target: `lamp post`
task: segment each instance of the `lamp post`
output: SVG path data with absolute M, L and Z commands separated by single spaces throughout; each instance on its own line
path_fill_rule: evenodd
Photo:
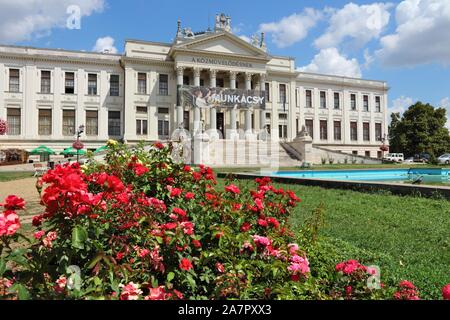
M 72 144 L 73 148 L 77 150 L 77 162 L 79 162 L 79 150 L 83 149 L 84 145 L 79 140 L 81 135 L 84 131 L 85 126 L 84 125 L 80 125 L 77 131 L 76 136 L 77 134 L 77 140 Z

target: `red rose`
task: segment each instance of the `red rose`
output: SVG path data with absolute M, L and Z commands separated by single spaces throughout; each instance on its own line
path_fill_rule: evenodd
M 187 271 L 193 268 L 193 266 L 190 260 L 186 258 L 182 258 L 180 263 L 179 268 L 183 270 Z
M 444 300 L 450 300 L 450 284 L 448 284 L 444 286 L 442 290 L 442 295 Z
M 161 149 L 160 150 L 164 148 L 164 145 L 162 143 L 158 142 L 153 145 L 153 146 L 157 148 L 157 149 Z
M 184 216 L 186 216 L 186 212 L 183 209 L 176 207 L 172 209 L 172 212 L 180 216 L 186 217 Z
M 218 272 L 219 271 L 221 273 L 223 273 L 225 270 L 224 265 L 218 262 L 215 264 L 215 266 Z
M 235 185 L 231 184 L 232 185 L 229 185 L 225 187 L 225 191 L 228 192 L 236 194 L 239 194 L 240 193 L 240 189 Z
M 148 172 L 150 170 L 145 166 L 141 164 L 137 163 L 136 163 L 134 167 L 134 173 L 138 176 L 140 176 Z
M 170 197 L 177 197 L 181 195 L 182 191 L 181 189 L 177 188 L 172 188 L 168 189 L 170 190 Z
M 240 227 L 241 232 L 247 232 L 249 229 L 250 231 L 251 225 L 249 222 L 244 222 L 241 227 L 241 229 Z
M 267 227 L 268 225 L 267 221 L 263 219 L 258 219 L 258 225 L 262 226 L 263 227 Z
M 201 247 L 201 245 L 200 241 L 199 241 L 195 239 L 194 240 L 193 238 L 192 243 L 194 246 L 194 247 L 199 248 Z
M 5 209 L 10 210 L 19 210 L 24 209 L 25 205 L 25 200 L 22 198 L 18 197 L 14 195 L 10 195 L 6 197 L 3 204 L 0 204 L 1 205 L 3 205 Z
M 190 200 L 194 198 L 195 196 L 195 194 L 191 192 L 187 192 L 185 195 L 185 199 Z

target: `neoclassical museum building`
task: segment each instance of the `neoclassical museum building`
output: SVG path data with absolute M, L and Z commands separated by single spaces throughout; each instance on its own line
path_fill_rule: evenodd
M 95 149 L 103 145 L 110 138 L 132 144 L 142 141 L 170 140 L 174 130 L 183 128 L 193 135 L 199 132 L 215 132 L 219 139 L 255 140 L 263 133 L 274 141 L 287 142 L 294 140 L 301 131 L 309 133 L 313 146 L 366 157 L 381 158 L 380 146 L 387 133 L 387 82 L 321 74 L 314 74 L 297 71 L 294 58 L 272 55 L 267 52 L 264 34 L 253 37 L 250 43 L 232 34 L 230 17 L 221 14 L 216 16 L 214 29 L 195 33 L 181 26 L 180 20 L 173 42 L 164 43 L 141 40 L 126 40 L 124 54 L 98 53 L 0 45 L 0 118 L 8 121 L 8 133 L 0 137 L 0 149 L 15 148 L 30 150 L 42 144 L 57 151 L 71 146 L 80 125 L 85 125 L 81 139 L 87 149 Z

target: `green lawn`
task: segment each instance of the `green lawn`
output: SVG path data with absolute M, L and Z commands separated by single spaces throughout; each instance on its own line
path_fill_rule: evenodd
M 21 172 L 0 172 L 0 182 L 8 181 L 26 178 L 32 177 L 34 174 L 34 172 L 25 172 L 19 171 Z
M 291 220 L 294 226 L 300 226 L 313 210 L 323 203 L 325 210 L 325 224 L 321 231 L 321 235 L 331 243 L 338 257 L 345 259 L 362 257 L 364 262 L 379 265 L 381 269 L 382 281 L 399 281 L 403 279 L 411 280 L 417 286 L 430 294 L 423 298 L 441 298 L 440 290 L 444 284 L 450 283 L 450 201 L 421 198 L 395 196 L 385 193 L 363 193 L 352 191 L 302 186 L 275 184 L 295 191 L 302 201 L 293 213 Z M 219 188 L 223 186 L 224 180 L 220 180 Z M 251 183 L 243 181 L 239 184 Z

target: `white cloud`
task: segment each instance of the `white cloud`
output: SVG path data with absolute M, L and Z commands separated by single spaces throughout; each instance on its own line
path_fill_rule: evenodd
M 414 100 L 410 97 L 409 97 L 402 96 L 392 101 L 392 105 L 389 109 L 390 112 L 392 113 L 396 112 L 395 113 L 399 112 L 401 115 L 405 111 L 413 104 L 414 104 L 415 100 Z
M 274 43 L 280 48 L 287 47 L 303 39 L 307 36 L 309 30 L 316 25 L 316 24 L 322 17 L 322 12 L 307 7 L 302 13 L 295 13 L 287 17 L 283 17 L 280 21 L 260 24 L 259 31 L 262 32 L 271 33 L 272 37 L 271 38 Z
M 251 41 L 250 37 L 249 37 L 245 35 L 241 35 L 238 37 L 245 41 L 249 43 L 251 43 Z
M 363 65 L 365 69 L 369 69 L 370 65 L 373 63 L 375 59 L 374 59 L 373 55 L 370 54 L 368 49 L 367 47 L 364 51 L 364 65 Z
M 450 98 L 448 97 L 444 97 L 439 103 L 438 107 L 441 107 L 446 109 L 447 113 L 447 118 L 446 127 L 450 129 Z
M 396 7 L 396 17 L 397 27 L 395 33 L 390 34 L 381 38 L 381 49 L 377 51 L 377 55 L 385 66 L 411 66 L 430 63 L 439 63 L 443 65 L 450 65 L 450 0 L 404 0 Z
M 105 36 L 107 37 L 102 37 L 97 39 L 96 43 L 92 50 L 96 52 L 106 52 L 114 54 L 118 52 L 117 48 L 113 46 L 115 41 L 112 37 L 109 36 Z
M 317 48 L 322 49 L 332 47 L 336 47 L 344 41 L 349 40 L 357 47 L 361 47 L 373 39 L 378 39 L 389 22 L 390 16 L 389 10 L 393 5 L 389 3 L 375 3 L 368 5 L 358 5 L 353 3 L 349 3 L 341 9 L 327 9 L 331 14 L 329 26 L 323 35 L 316 39 L 314 43 Z
M 67 14 L 67 8 L 72 5 L 79 5 L 81 18 L 90 15 L 95 12 L 101 12 L 105 5 L 105 0 L 11 0 L 0 0 L 0 43 L 14 43 L 20 41 L 30 40 L 34 37 L 44 36 L 49 35 L 52 29 L 58 27 L 65 27 L 69 14 Z
M 337 48 L 328 48 L 326 49 L 322 49 L 313 59 L 309 65 L 300 68 L 297 70 L 304 72 L 320 73 L 324 74 L 345 76 L 350 77 L 361 78 L 362 75 L 360 65 L 356 59 L 348 59 L 343 55 L 340 54 Z

